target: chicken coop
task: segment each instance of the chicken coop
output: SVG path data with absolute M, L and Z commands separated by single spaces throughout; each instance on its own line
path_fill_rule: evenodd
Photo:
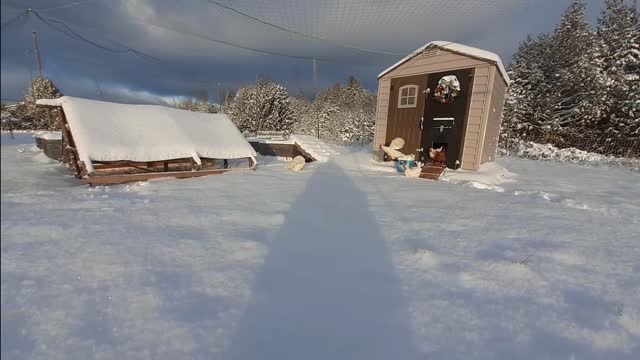
M 510 80 L 499 56 L 489 51 L 450 42 L 436 41 L 421 47 L 378 75 L 378 89 L 374 145 L 374 160 L 385 161 L 385 156 L 379 145 L 387 145 L 394 139 L 399 137 L 405 140 L 404 154 L 413 154 L 417 160 L 428 161 L 430 148 L 442 148 L 446 153 L 446 166 L 453 169 L 478 170 L 481 164 L 494 160 L 497 150 L 506 90 Z
M 218 174 L 246 169 L 255 169 L 256 152 L 226 115 L 199 113 L 157 105 L 144 105 L 122 104 L 64 96 L 56 99 L 39 99 L 36 106 L 53 109 L 59 113 L 61 134 L 58 139 L 61 144 L 61 159 L 85 185 L 107 185 L 163 178 L 187 178 Z

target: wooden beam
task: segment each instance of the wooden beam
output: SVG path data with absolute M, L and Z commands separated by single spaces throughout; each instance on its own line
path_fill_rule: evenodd
M 161 172 L 151 173 L 129 174 L 107 175 L 89 176 L 82 179 L 82 182 L 91 186 L 100 185 L 109 185 L 140 181 L 146 181 L 151 179 L 166 178 L 189 178 L 220 174 L 233 170 L 223 169 L 216 169 L 214 170 L 191 171 L 177 172 L 167 172 L 169 173 Z
M 222 169 L 215 169 L 195 171 L 158 172 L 131 174 L 123 174 L 101 175 L 87 176 L 82 179 L 82 183 L 92 186 L 99 185 L 109 185 L 140 181 L 144 181 L 161 178 L 188 178 L 222 174 L 228 172 L 237 172 L 255 169 L 255 164 L 250 158 L 250 167 L 246 168 Z
M 63 109 L 62 107 L 58 107 L 58 113 L 61 119 L 62 125 L 63 137 L 66 137 L 67 142 L 64 146 L 63 150 L 63 154 L 71 150 L 73 156 L 69 157 L 67 153 L 67 160 L 72 163 L 70 165 L 74 167 L 76 177 L 80 178 L 83 174 L 82 168 L 79 163 L 79 154 L 77 150 L 76 145 Z

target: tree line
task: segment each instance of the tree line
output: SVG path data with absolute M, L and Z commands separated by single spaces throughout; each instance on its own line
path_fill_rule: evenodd
M 225 97 L 222 106 L 213 104 L 201 96 L 170 102 L 169 106 L 185 110 L 209 113 L 223 112 L 229 116 L 240 131 L 249 136 L 253 136 L 262 131 L 273 131 L 285 134 L 297 133 L 316 136 L 326 141 L 344 143 L 372 141 L 373 137 L 376 98 L 374 93 L 364 88 L 355 77 L 350 77 L 345 84 L 338 83 L 331 87 L 320 91 L 313 100 L 303 96 L 290 96 L 284 86 L 268 80 L 260 80 L 254 85 L 243 87 Z M 27 91 L 23 102 L 2 109 L 2 130 L 58 130 L 60 120 L 56 112 L 36 107 L 36 100 L 62 97 L 62 92 L 55 87 L 50 79 L 38 76 Z
M 223 108 L 241 131 L 249 135 L 253 135 L 261 131 L 275 131 L 287 134 L 294 133 L 315 136 L 326 141 L 339 143 L 368 142 L 373 139 L 376 97 L 374 93 L 364 88 L 355 77 L 350 77 L 345 84 L 338 83 L 331 87 L 321 90 L 312 101 L 303 96 L 290 97 L 283 86 L 266 80 L 259 80 L 256 85 L 239 89 L 235 96 L 229 96 L 226 100 Z
M 503 128 L 509 137 L 522 140 L 549 143 L 559 146 L 573 141 L 577 138 L 604 138 L 609 141 L 640 138 L 640 31 L 636 1 L 606 0 L 595 28 L 585 18 L 586 4 L 581 0 L 573 0 L 553 32 L 530 36 L 521 43 L 513 58 L 509 71 L 512 82 L 508 90 Z

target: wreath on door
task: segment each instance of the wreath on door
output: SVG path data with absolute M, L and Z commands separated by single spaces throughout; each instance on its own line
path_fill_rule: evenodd
M 461 90 L 459 81 L 455 75 L 448 75 L 441 78 L 434 92 L 433 97 L 435 101 L 446 104 L 453 102 L 454 98 L 458 96 Z

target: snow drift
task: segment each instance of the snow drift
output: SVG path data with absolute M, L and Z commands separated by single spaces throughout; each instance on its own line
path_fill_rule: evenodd
M 224 159 L 251 158 L 255 160 L 256 154 L 254 150 L 227 116 L 222 114 L 199 113 L 157 105 L 134 105 L 113 103 L 65 96 L 60 98 L 38 100 L 38 105 L 53 106 L 62 106 L 76 144 L 80 159 L 86 163 L 89 171 L 92 161 L 116 161 L 123 160 L 143 162 L 185 158 L 193 158 L 198 164 L 200 157 Z
M 561 149 L 549 144 L 541 144 L 528 141 L 519 141 L 512 147 L 513 151 L 509 154 L 518 157 L 536 160 L 549 160 L 553 161 L 577 163 L 585 165 L 596 166 L 604 165 L 607 166 L 615 166 L 628 167 L 633 170 L 640 171 L 640 159 L 619 157 L 604 155 L 585 151 L 574 148 L 567 148 Z M 502 155 L 506 155 L 505 150 Z

